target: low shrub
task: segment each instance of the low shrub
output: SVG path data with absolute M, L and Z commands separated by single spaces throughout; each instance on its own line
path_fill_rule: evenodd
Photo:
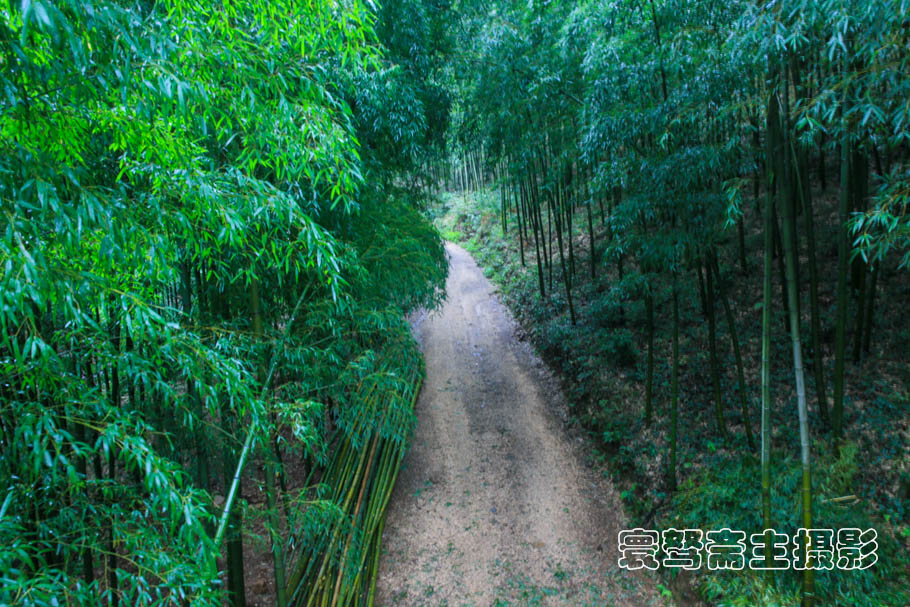
M 616 329 L 608 331 L 601 331 L 601 352 L 605 359 L 614 366 L 624 368 L 629 368 L 635 365 L 638 359 L 638 349 L 636 345 L 634 337 L 631 331 L 627 329 Z

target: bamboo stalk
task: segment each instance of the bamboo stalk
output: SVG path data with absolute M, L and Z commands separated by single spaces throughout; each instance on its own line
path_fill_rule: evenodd
M 393 434 L 385 434 L 388 424 L 400 423 L 398 411 L 412 411 L 423 379 L 416 357 L 406 375 L 406 387 L 403 391 L 383 392 L 378 381 L 372 381 L 359 399 L 363 404 L 363 409 L 341 439 L 324 477 L 334 488 L 332 499 L 339 504 L 345 517 L 333 526 L 328 543 L 316 554 L 304 553 L 298 560 L 288 586 L 290 604 L 341 607 L 357 604 L 372 604 L 381 549 L 381 538 L 386 512 L 405 452 L 405 444 Z M 383 412 L 381 419 L 370 431 L 370 411 Z M 358 448 L 356 439 L 362 432 L 370 432 L 369 438 Z M 354 553 L 354 539 L 359 534 L 362 549 Z M 407 408 L 395 407 L 396 401 L 409 403 Z M 344 573 L 353 569 L 357 572 L 351 579 Z M 396 352 L 390 359 L 401 360 L 402 356 Z

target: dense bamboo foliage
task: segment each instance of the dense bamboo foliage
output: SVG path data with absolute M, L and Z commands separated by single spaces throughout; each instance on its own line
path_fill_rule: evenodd
M 772 502 L 780 491 L 799 504 L 799 527 L 833 526 L 814 511 L 830 499 L 830 483 L 813 479 L 813 451 L 826 463 L 843 457 L 870 411 L 850 411 L 851 402 L 862 401 L 859 385 L 848 383 L 852 369 L 860 369 L 882 337 L 878 317 L 882 275 L 905 281 L 910 249 L 907 228 L 910 175 L 910 45 L 907 2 L 709 2 L 690 0 L 640 2 L 467 2 L 460 6 L 460 52 L 453 57 L 457 91 L 449 162 L 457 214 L 450 237 L 475 229 L 469 244 L 489 256 L 482 261 L 522 294 L 514 302 L 519 313 L 537 322 L 538 344 L 562 364 L 581 395 L 592 399 L 587 424 L 628 461 L 629 428 L 610 419 L 641 417 L 645 445 L 655 457 L 644 476 L 653 482 L 653 466 L 662 468 L 663 487 L 653 487 L 655 515 L 681 486 L 693 487 L 682 450 L 704 439 L 681 433 L 682 393 L 698 394 L 700 409 L 710 412 L 709 453 L 724 452 L 734 461 L 755 462 L 756 531 L 777 526 Z M 809 567 L 799 572 L 798 593 L 801 604 L 889 604 L 902 596 L 868 591 L 870 579 L 858 583 L 863 592 L 823 571 L 817 584 Z M 648 355 L 633 377 L 644 385 L 635 414 L 611 402 L 612 394 L 595 399 L 587 383 L 601 374 L 594 361 L 630 368 L 636 360 L 636 340 Z M 754 586 L 744 604 L 776 604 L 796 580 L 784 574 L 785 582 Z M 800 480 L 796 487 L 776 476 L 776 460 L 797 457 Z M 471 218 L 495 206 L 498 230 Z M 705 591 L 718 600 L 737 596 L 720 582 Z M 470 211 L 466 190 L 484 202 L 489 183 L 495 198 Z M 836 250 L 836 271 L 818 268 Z M 705 353 L 705 371 L 690 369 Z M 637 341 L 624 327 L 634 327 L 643 334 Z M 787 429 L 772 427 L 783 415 Z M 537 301 L 526 299 L 533 283 Z M 760 420 L 760 441 L 752 438 Z
M 337 446 L 321 481 L 332 493 L 331 502 L 340 506 L 341 513 L 328 531 L 307 523 L 301 525 L 302 536 L 297 540 L 301 553 L 289 578 L 288 593 L 294 605 L 373 605 L 384 516 L 405 450 L 406 439 L 415 421 L 413 407 L 419 389 L 421 368 L 419 356 L 405 326 L 381 354 L 374 372 L 358 378 L 352 398 L 361 404 L 357 407 L 351 407 L 339 421 Z M 361 374 L 363 369 L 353 368 L 352 373 Z
M 876 568 L 847 574 L 826 570 L 699 577 L 703 596 L 728 605 L 907 605 L 907 393 L 907 274 L 910 258 L 910 0 L 645 1 L 441 0 L 227 0 L 21 0 L 0 11 L 0 605 L 244 605 L 251 558 L 267 558 L 276 605 L 373 605 L 385 511 L 404 455 L 423 368 L 405 316 L 441 302 L 448 266 L 439 233 L 425 216 L 435 195 L 457 210 L 448 237 L 465 238 L 504 289 L 545 355 L 561 367 L 581 421 L 614 466 L 641 524 L 742 529 L 876 527 L 881 551 Z M 805 543 L 791 547 L 796 558 L 815 564 Z M 251 555 L 248 546 L 258 537 L 265 553 Z
M 377 526 L 411 421 L 409 410 L 420 366 L 401 314 L 439 300 L 446 269 L 440 238 L 419 212 L 412 184 L 439 143 L 427 119 L 444 117 L 448 107 L 424 74 L 402 74 L 386 17 L 369 2 L 331 2 L 45 1 L 6 4 L 0 22 L 0 198 L 2 202 L 0 345 L 0 604 L 244 604 L 245 495 L 262 492 L 276 587 L 283 591 L 305 545 L 292 540 L 358 517 L 342 508 L 331 462 L 372 443 L 385 492 L 372 494 L 356 537 L 370 545 L 361 558 L 375 558 Z M 311 469 L 310 487 L 289 487 L 287 460 Z M 405 48 L 416 54 L 432 34 L 425 22 Z M 295 586 L 276 596 L 279 606 L 299 595 Z M 254 460 L 264 467 L 260 478 L 248 469 Z M 361 417 L 374 434 L 354 430 Z M 417 111 L 414 99 L 429 98 Z

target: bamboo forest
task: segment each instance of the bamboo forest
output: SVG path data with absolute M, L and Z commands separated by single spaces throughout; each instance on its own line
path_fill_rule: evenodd
M 577 607 L 902 607 L 910 604 L 910 0 L 8 0 L 0 33 L 0 606 Z

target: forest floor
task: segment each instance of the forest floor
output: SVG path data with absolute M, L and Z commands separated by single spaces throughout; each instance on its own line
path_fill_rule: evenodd
M 583 212 L 578 214 L 574 244 L 576 271 L 574 294 L 577 325 L 572 325 L 557 260 L 546 297 L 539 296 L 533 244 L 526 243 L 526 261 L 522 263 L 513 216 L 506 237 L 502 233 L 498 190 L 493 188 L 471 193 L 440 192 L 432 212 L 444 237 L 465 246 L 498 290 L 498 297 L 513 312 L 525 337 L 553 373 L 567 399 L 570 424 L 588 436 L 587 463 L 610 478 L 632 523 L 644 528 L 761 529 L 759 458 L 746 442 L 727 330 L 720 334 L 722 369 L 721 386 L 730 440 L 720 440 L 713 417 L 707 325 L 700 307 L 694 270 L 687 272 L 681 288 L 678 491 L 666 489 L 671 364 L 670 290 L 664 280 L 655 295 L 655 420 L 649 427 L 643 420 L 647 342 L 645 306 L 628 292 L 629 276 L 634 282 L 635 264 L 626 264 L 626 283 L 618 276 L 616 263 L 607 263 L 603 249 L 610 238 L 609 225 L 594 225 L 598 250 L 596 279 L 589 278 L 590 253 Z M 867 571 L 819 571 L 815 582 L 825 604 L 856 607 L 907 605 L 910 544 L 910 368 L 906 363 L 910 334 L 906 305 L 910 298 L 909 275 L 892 260 L 880 269 L 871 351 L 859 363 L 847 362 L 845 408 L 846 440 L 839 445 L 819 417 L 813 382 L 809 382 L 815 523 L 828 529 L 873 528 L 878 532 L 878 563 Z M 801 474 L 791 351 L 777 304 L 772 335 L 772 522 L 791 533 L 799 526 L 796 494 Z M 718 245 L 724 282 L 728 285 L 742 349 L 751 427 L 758 432 L 761 279 L 761 217 L 749 203 L 744 224 L 750 275 L 738 272 L 735 234 L 727 234 Z M 698 571 L 684 578 L 663 567 L 658 573 L 678 604 L 689 601 L 693 588 L 709 605 L 799 605 L 799 571 L 782 572 L 770 586 L 760 572 Z M 826 370 L 833 369 L 835 245 L 838 191 L 817 187 L 817 220 L 823 349 Z M 809 336 L 809 305 L 803 302 L 803 335 Z M 775 304 L 779 301 L 779 278 L 774 276 Z M 807 369 L 811 369 L 811 348 L 805 347 Z
M 526 341 L 519 339 L 520 330 L 471 256 L 456 244 L 446 244 L 451 261 L 446 303 L 440 310 L 413 318 L 414 330 L 426 360 L 427 374 L 416 408 L 418 425 L 390 504 L 383 541 L 384 553 L 379 575 L 377 604 L 386 606 L 527 605 L 655 606 L 671 604 L 656 577 L 618 569 L 617 532 L 629 526 L 618 494 L 610 482 L 585 463 L 583 437 L 568 428 L 568 406 L 553 376 Z

